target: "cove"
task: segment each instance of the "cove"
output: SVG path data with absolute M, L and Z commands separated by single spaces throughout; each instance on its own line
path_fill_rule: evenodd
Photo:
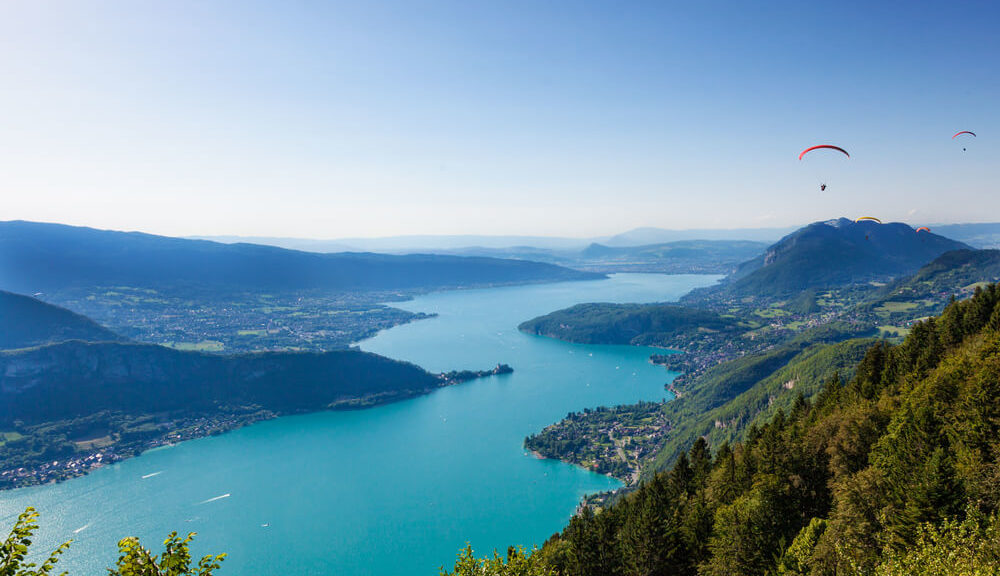
M 665 398 L 669 373 L 647 362 L 652 349 L 638 347 L 577 345 L 519 333 L 515 326 L 529 318 L 581 302 L 643 302 L 675 300 L 692 288 L 716 282 L 717 276 L 617 274 L 605 280 L 441 292 L 392 305 L 439 316 L 387 330 L 359 344 L 365 350 L 416 363 L 429 370 L 482 369 L 503 362 L 515 368 L 513 374 L 482 379 L 403 402 L 352 412 L 327 412 L 276 419 L 225 434 L 147 452 L 141 456 L 64 483 L 0 493 L 0 519 L 5 530 L 27 505 L 41 511 L 41 530 L 34 544 L 40 553 L 71 537 L 75 541 L 58 566 L 74 576 L 99 574 L 116 560 L 116 539 L 134 534 L 155 551 L 168 531 L 197 532 L 195 554 L 227 552 L 221 575 L 335 574 L 340 575 L 433 575 L 441 565 L 449 566 L 467 541 L 482 555 L 512 544 L 538 544 L 563 526 L 584 494 L 617 487 L 618 481 L 558 462 L 538 460 L 523 452 L 523 438 L 577 409 Z

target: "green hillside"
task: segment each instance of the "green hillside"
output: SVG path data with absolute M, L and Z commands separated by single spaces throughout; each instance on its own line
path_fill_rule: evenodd
M 977 286 L 982 286 L 1000 280 L 1000 250 L 957 250 L 944 253 L 909 277 L 902 278 L 888 285 L 877 293 L 866 307 L 883 318 L 886 323 L 899 323 L 900 320 L 939 314 L 951 296 L 964 297 L 971 295 Z
M 796 400 L 788 411 L 779 409 L 767 423 L 750 428 L 744 441 L 722 445 L 713 453 L 701 437 L 679 457 L 671 470 L 649 478 L 638 490 L 597 513 L 588 506 L 538 552 L 525 559 L 536 572 L 525 569 L 517 574 L 557 573 L 563 576 L 624 576 L 656 574 L 714 576 L 809 575 L 813 576 L 866 575 L 997 575 L 1000 571 L 1000 402 L 1000 288 L 993 284 L 966 301 L 953 303 L 939 317 L 917 324 L 902 344 L 878 343 L 869 347 L 846 382 L 832 371 L 814 400 Z
M 664 411 L 671 416 L 672 427 L 664 443 L 649 463 L 648 470 L 653 471 L 667 468 L 700 437 L 706 438 L 711 448 L 716 449 L 724 443 L 742 440 L 747 430 L 753 425 L 761 425 L 772 417 L 778 410 L 791 411 L 797 402 L 813 399 L 832 373 L 848 379 L 852 377 L 855 366 L 875 340 L 871 339 L 852 339 L 834 344 L 819 343 L 808 347 L 793 356 L 780 368 L 753 383 L 744 391 L 727 402 L 700 413 L 694 412 L 682 402 L 665 406 Z M 758 363 L 734 361 L 735 365 L 709 377 L 734 377 L 741 380 L 744 372 L 748 373 L 747 382 L 760 378 L 755 368 Z
M 622 304 L 597 303 L 577 305 L 526 321 L 519 325 L 519 330 L 529 333 L 547 336 L 578 343 L 677 346 L 706 334 L 727 333 L 737 334 L 746 330 L 748 326 L 734 318 L 723 316 L 714 312 L 667 304 Z

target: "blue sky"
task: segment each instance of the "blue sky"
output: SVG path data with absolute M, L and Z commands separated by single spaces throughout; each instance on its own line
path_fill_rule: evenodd
M 1000 220 L 1000 195 L 995 193 L 1000 75 L 1000 10 L 989 3 L 637 2 L 525 1 L 247 2 L 0 1 L 0 216 L 172 234 L 227 234 L 326 237 L 477 233 L 594 236 L 646 225 L 673 228 L 788 226 L 838 216 L 872 215 L 915 223 Z M 852 159 L 816 154 L 798 162 L 798 151 L 821 142 L 847 147 Z M 964 153 L 950 135 L 965 128 L 979 134 Z

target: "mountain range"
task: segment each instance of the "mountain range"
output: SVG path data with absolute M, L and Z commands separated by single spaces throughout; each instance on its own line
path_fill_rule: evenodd
M 0 289 L 26 293 L 60 289 L 73 286 L 126 286 L 139 287 L 190 286 L 246 290 L 313 289 L 344 291 L 420 290 L 489 285 L 601 278 L 599 274 L 568 269 L 551 264 L 493 258 L 438 255 L 392 255 L 365 253 L 319 254 L 251 244 L 230 244 L 159 236 L 135 232 L 120 232 L 42 223 L 14 221 L 0 223 Z

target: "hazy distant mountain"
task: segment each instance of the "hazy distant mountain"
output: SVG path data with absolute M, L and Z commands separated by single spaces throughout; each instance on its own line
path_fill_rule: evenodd
M 87 318 L 60 307 L 45 303 L 34 298 L 0 290 L 0 349 L 21 348 L 43 344 L 71 340 L 108 341 L 122 340 L 120 336 Z
M 673 230 L 650 227 L 641 227 L 606 239 L 602 242 L 609 246 L 635 246 L 657 244 L 682 240 L 744 240 L 764 242 L 773 242 L 794 231 L 795 227 L 777 228 L 702 229 Z
M 684 240 L 672 242 L 648 245 L 620 247 L 594 243 L 581 252 L 579 258 L 593 265 L 623 263 L 645 264 L 666 263 L 694 268 L 700 264 L 711 266 L 720 272 L 728 272 L 737 265 L 762 253 L 767 247 L 766 243 L 742 240 Z
M 612 247 L 639 247 L 684 241 L 711 240 L 773 242 L 796 228 L 670 230 L 646 227 L 608 237 L 574 238 L 545 236 L 473 235 L 414 235 L 373 238 L 310 239 L 304 238 L 241 236 L 195 236 L 190 238 L 225 243 L 252 243 L 315 252 L 369 251 L 396 254 L 435 253 L 484 255 L 537 252 L 547 255 L 579 252 L 592 244 L 602 244 Z
M 966 243 L 975 248 L 1000 248 L 1000 223 L 966 223 L 964 224 L 943 224 L 930 225 L 933 231 L 943 236 Z
M 835 220 L 813 223 L 788 235 L 772 246 L 761 256 L 745 263 L 724 285 L 714 289 L 735 295 L 771 295 L 788 294 L 809 288 L 826 288 L 855 283 L 886 279 L 905 274 L 910 274 L 949 250 L 968 249 L 967 245 L 933 233 L 923 232 L 918 233 L 908 225 L 900 223 L 880 224 L 868 221 L 858 223 L 842 218 Z
M 321 289 L 349 291 L 422 289 L 600 278 L 598 274 L 576 271 L 550 264 L 525 261 L 434 255 L 412 255 L 400 256 L 364 253 L 319 254 L 251 244 L 231 244 L 158 236 L 134 232 L 118 232 L 60 225 L 15 221 L 0 223 L 0 288 L 23 292 L 43 291 L 74 286 L 109 286 L 120 285 L 150 287 L 179 286 L 251 289 Z
M 333 252 L 356 251 L 409 254 L 414 253 L 437 253 L 474 247 L 486 249 L 504 249 L 520 246 L 525 246 L 546 250 L 573 250 L 583 248 L 591 241 L 586 239 L 540 236 L 522 236 L 454 235 L 404 235 L 398 236 L 371 238 L 309 239 L 303 238 L 271 237 L 211 236 L 196 236 L 191 239 L 201 239 L 227 243 L 253 243 L 314 252 Z
M 322 253 L 354 252 L 365 251 L 358 246 L 351 245 L 335 240 L 283 237 L 245 236 L 192 236 L 185 239 L 194 240 L 204 240 L 226 244 L 253 244 L 278 247 L 293 250 Z

